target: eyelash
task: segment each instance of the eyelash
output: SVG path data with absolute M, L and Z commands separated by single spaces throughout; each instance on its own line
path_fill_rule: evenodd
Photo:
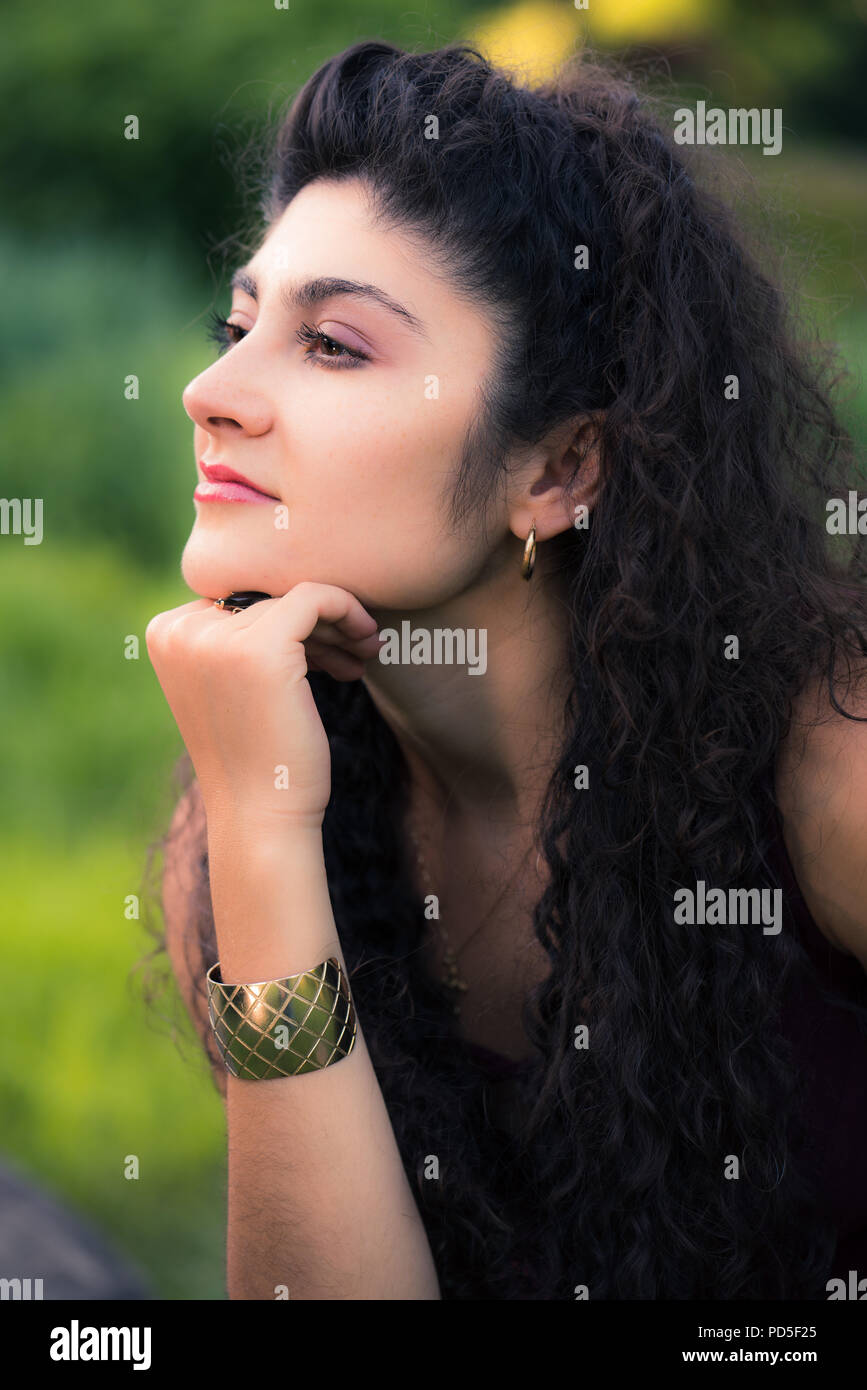
M 294 335 L 300 344 L 309 343 L 304 355 L 307 360 L 317 362 L 329 369 L 355 368 L 368 359 L 367 355 L 352 349 L 303 322 Z M 236 324 L 232 323 L 215 311 L 211 311 L 208 321 L 207 337 L 217 345 L 220 354 L 241 339 L 232 337 L 232 331 L 245 335 L 249 331 Z M 328 357 L 312 351 L 312 345 L 320 341 L 341 349 L 337 356 Z

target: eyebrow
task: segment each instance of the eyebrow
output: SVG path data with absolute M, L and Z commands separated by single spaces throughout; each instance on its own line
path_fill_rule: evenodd
M 398 317 L 418 336 L 429 339 L 425 324 L 405 307 L 377 286 L 338 277 L 321 276 L 299 283 L 285 283 L 281 288 L 281 301 L 290 313 L 298 309 L 307 309 L 336 296 L 349 296 L 373 301 Z M 258 284 L 248 270 L 240 269 L 233 274 L 230 284 L 233 289 L 237 287 L 258 302 Z

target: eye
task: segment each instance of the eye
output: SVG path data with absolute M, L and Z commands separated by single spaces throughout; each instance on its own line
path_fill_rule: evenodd
M 235 344 L 248 331 L 232 323 L 215 311 L 212 311 L 208 318 L 207 338 L 217 344 L 220 355 L 229 346 Z
M 305 359 L 317 362 L 328 367 L 353 368 L 370 359 L 365 354 L 351 348 L 303 322 L 295 334 L 297 342 L 307 345 Z M 223 353 L 227 348 L 240 342 L 249 330 L 231 322 L 215 311 L 211 311 L 208 320 L 207 337 L 217 345 L 219 354 Z M 313 351 L 316 343 L 322 344 L 323 351 Z
M 369 359 L 365 354 L 352 349 L 303 322 L 295 336 L 300 343 L 306 343 L 310 345 L 305 353 L 306 358 L 326 364 L 333 364 L 340 367 L 354 367 Z M 312 351 L 312 345 L 318 342 L 326 346 L 330 350 L 323 354 Z M 329 351 L 336 348 L 336 352 Z

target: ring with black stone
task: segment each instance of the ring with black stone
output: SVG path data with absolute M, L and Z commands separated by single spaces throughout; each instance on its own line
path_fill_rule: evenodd
M 229 595 L 214 601 L 214 606 L 233 613 L 241 612 L 258 602 L 273 597 L 266 593 L 258 591 L 234 591 Z

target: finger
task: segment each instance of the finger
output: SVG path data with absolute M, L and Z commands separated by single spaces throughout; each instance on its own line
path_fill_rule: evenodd
M 360 679 L 364 672 L 364 662 L 341 649 L 332 647 L 324 651 L 307 652 L 308 671 L 323 671 L 338 680 L 344 681 Z
M 377 653 L 381 645 L 379 632 L 375 631 L 369 635 L 361 638 L 347 638 L 334 624 L 318 624 L 304 645 L 316 642 L 323 645 L 344 649 L 366 660 Z
M 379 651 L 378 624 L 354 595 L 341 587 L 302 581 L 285 595 L 260 601 L 239 612 L 216 607 L 214 600 L 200 599 L 170 611 L 169 628 L 178 623 L 200 626 L 231 621 L 233 632 L 267 620 L 270 625 L 279 623 L 279 638 L 306 642 L 314 634 L 322 641 L 350 647 L 368 660 Z
M 258 620 L 279 628 L 280 635 L 296 641 L 306 641 L 320 622 L 331 624 L 338 629 L 345 638 L 362 639 L 375 633 L 378 624 L 357 598 L 348 591 L 337 586 L 303 581 L 295 586 L 282 597 L 255 605 L 238 616 L 238 622 L 256 621 L 255 610 L 260 609 Z
M 381 646 L 377 624 L 350 593 L 335 586 L 304 584 L 301 589 L 318 591 L 329 588 L 333 593 L 324 596 L 326 613 L 348 613 L 351 620 L 340 628 L 337 622 L 319 618 L 310 636 L 304 640 L 305 658 L 312 668 L 326 670 L 340 680 L 358 679 L 363 672 L 365 663 L 377 656 Z M 216 607 L 210 599 L 199 599 L 160 616 L 167 622 L 160 636 L 164 636 L 180 627 L 189 628 L 197 634 L 214 623 L 231 622 L 230 632 L 249 627 L 256 621 L 261 621 L 263 608 L 274 611 L 280 603 L 280 598 L 261 601 L 238 613 Z M 346 635 L 345 629 L 359 626 L 355 620 L 360 617 L 362 627 L 373 626 L 373 630 L 360 637 Z M 328 655 L 344 651 L 347 660 L 333 663 Z M 285 641 L 286 630 L 281 626 L 279 637 Z M 314 592 L 310 597 L 315 600 L 323 596 Z
M 320 662 L 329 660 L 333 655 L 341 654 L 354 661 L 360 663 L 362 667 L 371 659 L 372 653 L 357 644 L 352 643 L 338 644 L 318 641 L 315 637 L 310 637 L 303 645 L 306 659 Z
M 328 647 L 336 650 L 341 649 L 365 662 L 377 655 L 381 647 L 380 635 L 375 624 L 373 632 L 363 637 L 347 637 L 334 623 L 319 621 L 311 634 L 304 642 L 304 646 L 309 649 L 314 642 L 323 648 Z M 250 627 L 250 623 L 243 624 L 235 623 L 232 630 L 237 631 L 241 626 Z M 241 617 L 241 614 L 234 615 L 224 610 L 228 617 Z M 257 607 L 261 607 L 266 601 L 263 600 Z M 270 600 L 274 605 L 278 600 Z
M 167 634 L 176 624 L 194 616 L 198 616 L 212 608 L 212 600 L 201 598 L 157 614 L 149 621 L 146 631 L 146 640 Z
M 210 599 L 201 599 L 170 611 L 164 616 L 171 621 L 167 624 L 169 629 L 181 624 L 189 627 L 194 626 L 198 629 L 215 623 L 232 621 L 237 629 L 241 618 L 260 605 L 252 605 L 250 610 L 235 610 L 217 607 L 215 601 Z M 261 603 L 273 606 L 278 600 L 262 600 Z

